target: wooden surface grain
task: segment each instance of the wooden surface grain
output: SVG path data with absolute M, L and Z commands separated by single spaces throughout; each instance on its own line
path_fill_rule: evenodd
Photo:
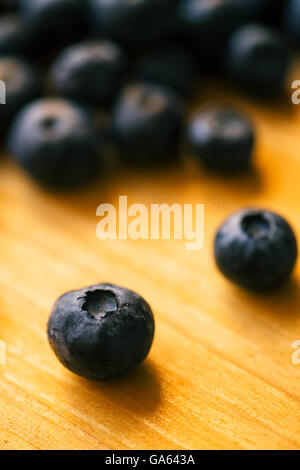
M 253 171 L 243 177 L 223 178 L 189 167 L 150 174 L 113 173 L 92 189 L 74 194 L 51 194 L 36 186 L 7 158 L 2 160 L 0 166 L 0 339 L 7 344 L 7 364 L 0 366 L 0 449 L 300 449 L 300 367 L 292 363 L 292 342 L 300 338 L 300 268 L 298 264 L 291 282 L 271 295 L 252 295 L 231 285 L 215 269 L 212 254 L 212 242 L 215 229 L 229 213 L 243 206 L 258 205 L 278 211 L 290 219 L 300 239 L 300 108 L 287 103 L 265 105 L 253 102 L 213 83 L 199 101 L 224 98 L 250 113 L 257 127 L 258 140 Z M 151 305 L 156 317 L 156 334 L 153 347 L 146 363 L 126 377 L 103 383 L 93 383 L 73 375 L 60 364 L 48 346 L 46 335 L 46 322 L 54 300 L 66 290 L 104 281 L 113 282 L 137 290 Z M 128 203 L 205 203 L 205 247 L 199 252 L 186 252 L 183 241 L 100 241 L 96 236 L 96 207 L 103 202 L 116 203 L 119 195 L 128 195 Z

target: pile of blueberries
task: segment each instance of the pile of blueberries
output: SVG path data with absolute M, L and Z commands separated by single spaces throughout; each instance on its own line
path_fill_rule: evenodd
M 102 175 L 109 160 L 107 149 L 112 143 L 121 164 L 145 166 L 170 165 L 179 158 L 180 140 L 184 142 L 198 160 L 211 169 L 223 172 L 239 171 L 249 166 L 254 142 L 254 133 L 250 122 L 238 111 L 221 107 L 200 111 L 189 119 L 186 126 L 184 120 L 186 102 L 199 88 L 205 72 L 223 73 L 231 82 L 252 95 L 272 98 L 282 94 L 290 61 L 290 43 L 300 43 L 300 0 L 23 0 L 0 0 L 0 79 L 6 83 L 6 105 L 0 107 L 0 128 L 9 151 L 28 173 L 39 182 L 51 188 L 67 189 L 83 186 Z M 100 113 L 105 119 L 97 119 Z
M 0 0 L 0 80 L 6 84 L 6 105 L 0 105 L 0 126 L 3 143 L 14 158 L 37 182 L 54 189 L 75 189 L 92 182 L 102 175 L 110 160 L 108 149 L 114 148 L 120 164 L 147 168 L 179 162 L 181 144 L 206 168 L 223 173 L 243 171 L 250 166 L 255 142 L 255 132 L 249 119 L 237 110 L 227 106 L 205 107 L 186 119 L 186 104 L 199 89 L 206 74 L 220 74 L 241 90 L 256 98 L 273 99 L 283 95 L 294 46 L 300 45 L 300 0 Z M 102 284 L 64 294 L 55 305 L 48 324 L 48 335 L 51 346 L 64 365 L 80 375 L 97 380 L 124 373 L 143 360 L 151 347 L 154 331 L 154 319 L 149 305 L 134 292 L 109 284 Z M 267 210 L 247 209 L 232 215 L 218 230 L 215 240 L 215 259 L 220 270 L 230 280 L 246 288 L 257 291 L 273 289 L 290 276 L 297 258 L 297 242 L 290 225 L 280 216 Z

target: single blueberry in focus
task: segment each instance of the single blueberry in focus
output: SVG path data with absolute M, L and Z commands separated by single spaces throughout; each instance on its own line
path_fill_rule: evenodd
M 5 97 L 5 104 L 0 104 L 0 132 L 5 132 L 15 114 L 27 103 L 38 97 L 41 92 L 40 76 L 37 70 L 25 60 L 12 56 L 4 56 L 0 58 L 0 79 L 5 86 L 0 88 Z
M 249 167 L 251 161 L 255 139 L 253 127 L 249 119 L 239 112 L 231 108 L 218 106 L 198 112 L 193 116 L 189 124 L 187 132 L 187 137 L 188 143 L 195 156 L 208 168 L 214 170 L 222 172 L 235 172 Z
M 256 95 L 267 97 L 278 95 L 283 92 L 290 61 L 290 55 L 288 47 L 283 36 L 273 28 L 262 24 L 253 24 L 243 26 L 235 31 L 231 36 L 226 46 L 224 64 L 228 75 L 239 87 Z
M 53 42 L 59 42 L 64 39 L 69 39 L 75 37 L 85 29 L 85 10 L 86 2 L 81 0 L 20 0 L 20 10 L 22 17 L 26 23 L 28 30 L 29 28 L 37 40 L 43 41 L 43 46 L 48 41 L 47 46 L 52 46 Z M 42 46 L 39 43 L 39 48 Z
M 112 134 L 116 141 L 119 148 L 121 159 L 126 162 L 143 166 L 144 165 L 165 164 L 176 160 L 178 155 L 178 146 L 183 120 L 183 102 L 177 95 L 168 89 L 160 87 L 155 85 L 143 83 L 137 83 L 128 86 L 124 89 L 114 108 L 112 118 Z
M 151 44 L 172 33 L 177 26 L 177 8 L 181 0 L 108 0 L 89 0 L 89 15 L 93 30 L 102 37 L 106 37 L 134 49 L 138 49 L 146 44 Z
M 300 45 L 300 1 L 298 0 L 287 0 L 286 2 L 284 14 L 283 21 L 284 32 L 298 45 Z
M 111 284 L 104 283 L 68 292 L 60 297 L 56 302 L 52 310 L 48 324 L 48 338 L 53 351 L 64 366 L 76 374 L 91 380 L 98 381 L 125 374 L 142 362 L 148 354 L 152 344 L 154 335 L 154 318 L 150 307 L 142 297 L 133 291 Z
M 99 138 L 88 113 L 81 108 L 65 100 L 55 99 L 41 99 L 26 106 L 17 116 L 11 127 L 8 138 L 8 148 L 22 167 L 34 178 L 39 182 L 50 187 L 60 189 L 70 189 L 87 184 L 98 176 L 103 166 Z
M 108 41 L 100 40 L 86 41 L 69 46 L 67 49 L 63 50 L 55 62 L 52 71 L 52 81 L 55 89 L 67 98 L 82 102 L 86 104 L 96 106 L 110 103 L 118 93 L 123 77 L 126 61 L 125 55 L 122 50 L 118 45 Z
M 177 43 L 171 43 L 162 45 L 144 53 L 136 62 L 134 69 L 135 73 L 140 80 L 156 83 L 163 86 L 169 87 L 182 96 L 186 96 L 190 94 L 194 91 L 198 76 L 198 72 L 195 58 L 189 48 Z
M 193 46 L 195 46 L 206 60 L 216 66 L 216 63 L 221 56 L 225 41 L 235 29 L 247 21 L 248 18 L 246 10 L 241 6 L 239 1 L 235 0 L 186 0 L 181 3 L 179 11 L 180 15 L 182 32 L 192 41 Z
M 214 250 L 217 265 L 221 272 L 231 281 L 245 288 L 256 291 L 265 291 L 275 288 L 288 279 L 292 272 L 296 262 L 298 252 L 296 239 L 293 231 L 289 224 L 280 216 L 270 211 L 257 209 L 245 209 L 237 212 L 228 218 L 219 229 L 215 237 Z

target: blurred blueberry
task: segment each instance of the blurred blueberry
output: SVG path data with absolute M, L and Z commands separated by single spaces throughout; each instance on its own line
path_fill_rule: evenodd
M 93 125 L 89 114 L 84 109 L 65 100 L 59 99 L 41 99 L 26 106 L 17 116 L 11 127 L 8 138 L 8 147 L 19 164 L 37 181 L 51 188 L 64 189 L 73 189 L 84 185 L 94 180 L 100 173 L 103 166 L 99 137 Z
M 287 0 L 286 2 L 283 23 L 285 33 L 298 45 L 300 45 L 300 0 Z
M 27 103 L 39 96 L 41 92 L 40 76 L 35 67 L 24 60 L 13 56 L 7 56 L 3 57 L 0 57 L 0 79 L 5 85 L 6 104 L 0 104 L 0 124 L 1 132 L 5 132 L 15 114 Z
M 287 0 L 240 0 L 241 4 L 245 6 L 250 15 L 252 21 L 263 21 L 269 23 L 280 20 L 282 13 L 283 7 L 286 1 Z
M 179 43 L 169 43 L 153 49 L 140 56 L 135 65 L 134 71 L 139 79 L 159 84 L 163 86 L 169 87 L 181 95 L 186 96 L 192 93 L 195 89 L 198 77 L 198 72 L 195 58 L 189 48 Z
M 158 164 L 163 165 L 171 163 L 177 159 L 178 153 L 178 142 L 182 127 L 183 113 L 183 104 L 181 99 L 174 93 L 170 90 L 150 84 L 137 83 L 128 86 L 124 89 L 115 106 L 112 117 L 112 130 L 113 136 L 118 145 L 121 159 L 125 162 L 142 166 L 156 165 Z
M 236 172 L 248 168 L 250 164 L 252 156 L 255 138 L 253 128 L 250 120 L 241 113 L 232 108 L 221 106 L 216 106 L 205 110 L 197 112 L 192 118 L 189 124 L 187 133 L 188 143 L 197 159 L 203 162 L 206 167 L 213 170 L 221 172 Z
M 26 26 L 24 22 L 20 16 L 15 14 L 8 14 L 0 16 L 0 55 L 12 54 L 15 55 L 24 55 L 29 51 L 31 44 L 32 39 L 30 30 Z
M 283 91 L 288 70 L 290 63 L 290 53 L 284 37 L 276 30 L 269 26 L 253 23 L 241 27 L 232 34 L 226 46 L 224 64 L 228 75 L 240 88 L 250 92 L 254 95 L 258 95 L 264 97 L 268 97 L 278 95 Z
M 141 0 L 137 1 L 119 0 L 88 0 L 89 6 L 89 16 L 92 27 L 101 37 L 106 37 L 134 49 L 139 49 L 145 45 L 152 44 L 160 39 L 173 33 L 177 26 L 177 10 L 180 0 Z
M 55 62 L 52 71 L 52 81 L 55 89 L 60 93 L 68 98 L 95 106 L 103 104 L 109 104 L 119 92 L 119 90 L 123 76 L 126 63 L 126 57 L 122 50 L 117 44 L 104 40 L 96 40 L 92 41 L 86 41 L 69 46 L 67 49 L 63 50 Z
M 36 45 L 39 49 L 43 44 L 43 52 L 46 47 L 52 47 L 54 43 L 64 40 L 70 40 L 80 35 L 85 28 L 85 9 L 86 3 L 82 0 L 20 0 L 20 10 L 23 18 L 26 22 L 27 26 L 35 37 L 37 41 L 44 41 Z
M 0 0 L 0 10 L 1 14 L 3 11 L 4 13 L 12 11 L 16 11 L 19 6 L 19 0 Z
M 239 1 L 235 0 L 185 0 L 181 5 L 180 11 L 181 27 L 184 34 L 191 41 L 191 45 L 195 47 L 206 61 L 216 67 L 221 55 L 225 42 L 233 31 L 242 24 L 246 22 L 248 18 L 246 10 L 241 6 Z

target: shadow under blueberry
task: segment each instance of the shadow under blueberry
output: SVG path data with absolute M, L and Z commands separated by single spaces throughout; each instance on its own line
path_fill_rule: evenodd
M 101 415 L 101 397 L 107 402 L 113 401 L 116 406 L 127 410 L 135 414 L 144 416 L 153 413 L 158 406 L 161 398 L 160 389 L 160 382 L 159 373 L 151 361 L 147 360 L 145 362 L 134 369 L 129 374 L 104 381 L 98 382 L 94 382 L 81 377 L 74 376 L 74 384 L 82 390 L 89 395 L 89 401 L 95 405 L 95 417 L 97 408 L 100 413 L 99 418 Z M 75 389 L 71 394 L 76 393 Z
M 277 115 L 282 118 L 283 116 L 287 119 L 291 119 L 295 114 L 297 106 L 294 106 L 291 100 L 291 95 L 294 90 L 290 88 L 290 83 L 287 83 L 286 87 L 279 96 L 270 96 L 260 95 L 256 93 L 249 93 L 233 85 L 229 80 L 222 82 L 214 77 L 213 78 L 213 82 L 206 87 L 206 93 L 207 101 L 211 100 L 213 102 L 224 101 L 224 97 L 226 97 L 226 102 L 237 107 L 239 110 L 241 107 L 241 103 L 244 107 L 253 109 L 254 105 L 259 111 L 270 113 L 273 117 Z
M 227 187 L 230 191 L 237 192 L 238 196 L 244 195 L 257 194 L 263 187 L 262 175 L 255 166 L 251 166 L 247 168 L 240 172 L 232 173 L 222 173 L 214 172 L 208 169 L 205 169 L 205 175 L 206 179 L 213 180 L 221 187 L 222 186 L 225 191 Z
M 251 292 L 233 285 L 231 286 L 234 296 L 253 311 L 253 315 L 257 315 L 267 317 L 278 324 L 278 322 L 284 326 L 300 326 L 300 288 L 299 281 L 293 277 L 283 284 L 275 289 L 275 290 L 263 293 Z
M 95 212 L 98 205 L 104 203 L 109 203 L 118 205 L 118 196 L 123 195 L 132 194 L 133 189 L 143 197 L 143 194 L 153 194 L 154 199 L 157 191 L 163 188 L 169 188 L 171 193 L 178 195 L 181 186 L 185 185 L 188 177 L 185 173 L 179 163 L 169 168 L 162 167 L 158 168 L 125 168 L 119 166 L 110 170 L 89 187 L 63 193 L 58 191 L 54 192 L 53 196 L 58 203 L 64 206 L 68 206 L 73 210 L 95 218 Z M 145 202 L 142 200 L 134 200 L 131 202 Z

